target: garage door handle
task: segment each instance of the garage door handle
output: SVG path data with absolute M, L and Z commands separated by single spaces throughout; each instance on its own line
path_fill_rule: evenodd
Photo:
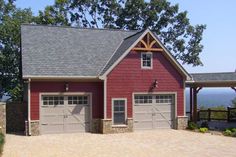
M 47 124 L 40 124 L 43 125 L 49 125 Z

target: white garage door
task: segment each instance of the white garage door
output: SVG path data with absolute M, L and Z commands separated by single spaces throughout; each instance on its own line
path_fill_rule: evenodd
M 151 129 L 166 128 L 173 128 L 174 116 L 175 111 L 174 106 L 174 95 L 156 95 L 152 94 L 154 95 L 135 95 L 134 98 L 134 129 L 137 130 Z
M 89 95 L 56 95 L 44 95 L 41 97 L 40 124 L 40 130 L 42 134 L 53 133 L 75 132 L 85 132 L 89 131 L 90 127 L 90 108 Z

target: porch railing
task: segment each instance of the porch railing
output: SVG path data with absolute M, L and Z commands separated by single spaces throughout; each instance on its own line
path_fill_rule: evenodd
M 206 110 L 198 110 L 198 120 L 205 120 L 209 121 L 214 120 L 233 122 L 236 122 L 236 108 L 232 108 L 228 107 L 227 108 L 226 110 L 222 110 L 210 109 L 210 108 Z

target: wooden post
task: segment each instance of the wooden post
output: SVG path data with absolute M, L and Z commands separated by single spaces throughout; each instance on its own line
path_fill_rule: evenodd
M 192 122 L 193 118 L 192 108 L 193 102 L 193 97 L 192 99 L 193 93 L 193 89 L 194 88 L 190 87 L 190 119 Z
M 211 121 L 211 110 L 212 109 L 208 108 L 208 121 Z
M 230 107 L 227 107 L 227 120 L 229 123 L 230 119 Z
M 195 86 L 193 89 L 193 121 L 196 122 L 197 122 L 197 89 Z

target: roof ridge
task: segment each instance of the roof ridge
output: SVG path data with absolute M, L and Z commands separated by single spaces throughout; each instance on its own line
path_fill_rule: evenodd
M 62 26 L 51 25 L 37 24 L 22 23 L 21 25 L 26 26 L 34 26 L 38 27 L 36 26 L 41 27 L 39 26 L 44 27 L 49 27 L 64 28 L 76 29 L 87 30 L 94 30 L 109 31 L 113 31 L 128 32 L 137 32 L 137 33 L 141 31 L 137 30 L 128 30 L 120 29 L 116 28 L 118 29 L 112 28 L 87 28 L 83 27 L 69 26 L 62 25 Z

